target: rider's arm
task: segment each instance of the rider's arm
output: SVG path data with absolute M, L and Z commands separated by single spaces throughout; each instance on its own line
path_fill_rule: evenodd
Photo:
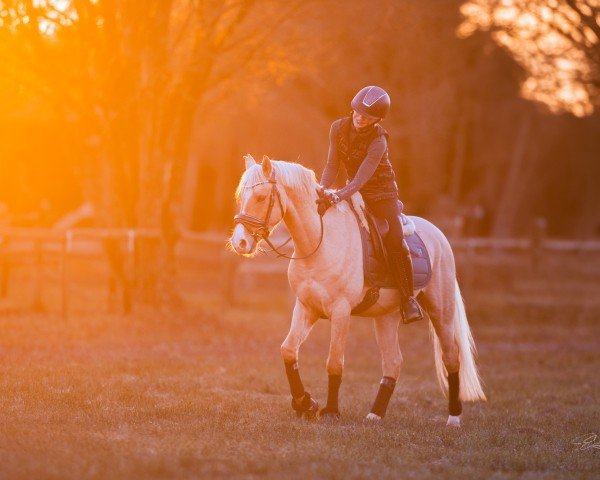
M 372 142 L 369 146 L 367 153 L 358 170 L 351 182 L 337 192 L 338 196 L 342 199 L 348 199 L 353 194 L 362 188 L 371 177 L 379 164 L 387 147 L 386 137 L 382 135 L 372 141 Z
M 337 176 L 340 166 L 340 162 L 337 150 L 336 138 L 337 134 L 337 127 L 335 122 L 331 127 L 329 137 L 329 148 L 327 162 L 321 178 L 321 184 L 326 188 L 330 188 L 333 184 Z

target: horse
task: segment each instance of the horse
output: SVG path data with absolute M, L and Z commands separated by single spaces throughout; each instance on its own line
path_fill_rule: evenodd
M 273 247 L 268 238 L 280 221 L 285 223 L 293 240 L 294 250 L 288 269 L 289 284 L 296 298 L 289 332 L 280 347 L 292 398 L 292 406 L 298 417 L 340 419 L 338 400 L 344 364 L 344 353 L 352 309 L 361 302 L 369 287 L 364 278 L 361 237 L 357 217 L 346 200 L 330 207 L 322 217 L 317 212 L 318 185 L 314 172 L 297 163 L 273 160 L 265 156 L 260 164 L 250 155 L 245 155 L 245 170 L 234 195 L 241 211 L 234 218 L 234 228 L 228 243 L 235 252 L 244 256 L 255 256 L 259 241 L 265 240 Z M 428 317 L 433 341 L 435 363 L 438 382 L 448 401 L 448 426 L 461 426 L 462 401 L 486 401 L 475 361 L 476 350 L 456 276 L 454 257 L 449 242 L 439 229 L 423 218 L 410 216 L 429 253 L 432 270 L 431 281 L 419 292 L 415 292 Z M 382 289 L 378 301 L 358 316 L 374 318 L 376 340 L 380 351 L 383 375 L 376 398 L 366 419 L 376 422 L 383 418 L 400 373 L 402 358 L 398 338 L 400 296 L 397 289 Z M 319 318 L 330 319 L 331 336 L 326 367 L 329 376 L 327 403 L 323 409 L 304 387 L 300 375 L 298 363 L 299 350 Z M 362 203 L 358 192 L 352 199 L 358 205 Z

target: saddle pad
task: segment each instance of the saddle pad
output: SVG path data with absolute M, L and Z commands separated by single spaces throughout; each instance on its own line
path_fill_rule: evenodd
M 431 278 L 432 272 L 430 258 L 424 243 L 420 236 L 415 231 L 412 235 L 405 237 L 409 247 L 413 265 L 413 276 L 414 288 L 419 290 L 425 287 Z
M 366 229 L 361 226 L 360 229 L 363 252 L 364 275 L 367 283 L 375 287 L 390 288 L 397 288 L 393 278 L 388 268 L 386 259 L 380 250 L 375 245 L 370 233 Z M 417 290 L 424 288 L 431 278 L 431 265 L 430 258 L 424 243 L 416 232 L 411 235 L 405 237 L 409 248 L 413 264 L 413 276 L 414 288 Z

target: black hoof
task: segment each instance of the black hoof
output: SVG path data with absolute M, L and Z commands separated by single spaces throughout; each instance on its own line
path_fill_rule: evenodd
M 328 410 L 327 408 L 323 408 L 325 409 L 320 410 L 318 418 L 321 420 L 326 421 L 335 422 L 340 420 L 341 418 L 339 411 L 335 410 Z
M 306 419 L 313 420 L 317 418 L 319 410 L 319 406 L 318 402 L 313 399 L 311 399 L 311 405 L 304 413 L 304 418 Z
M 319 411 L 319 406 L 317 402 L 312 398 L 307 391 L 304 396 L 299 402 L 292 398 L 292 407 L 296 412 L 297 417 L 299 418 L 303 417 L 307 419 L 316 419 Z

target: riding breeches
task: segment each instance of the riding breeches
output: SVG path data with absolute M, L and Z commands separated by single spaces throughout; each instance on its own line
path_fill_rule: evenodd
M 367 205 L 370 211 L 377 217 L 386 219 L 389 225 L 389 232 L 385 240 L 385 245 L 388 252 L 392 252 L 404 250 L 403 243 L 403 230 L 400 218 L 401 213 L 398 200 L 396 199 L 383 199 L 383 200 L 367 202 Z

